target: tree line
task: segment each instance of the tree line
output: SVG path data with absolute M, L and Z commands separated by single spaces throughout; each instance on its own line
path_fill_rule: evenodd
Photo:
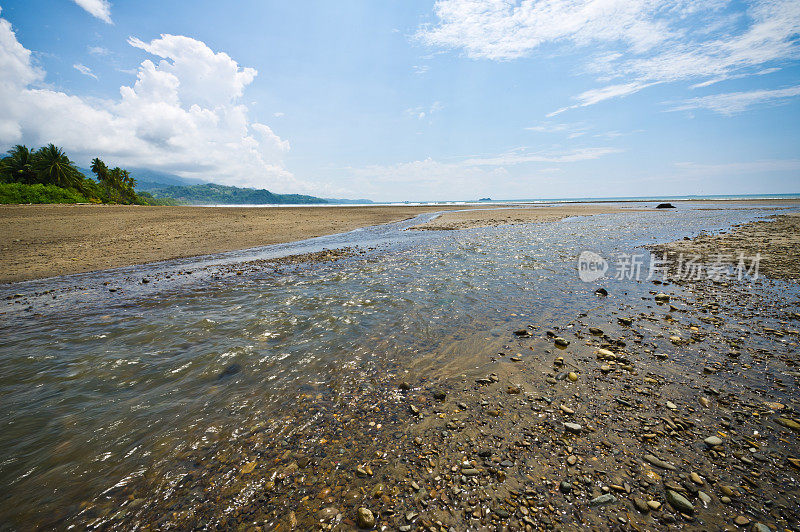
M 92 159 L 91 169 L 96 179 L 87 178 L 69 158 L 62 148 L 51 143 L 46 146 L 33 150 L 23 145 L 15 145 L 0 161 L 0 183 L 16 185 L 13 192 L 22 196 L 30 196 L 32 191 L 37 192 L 36 197 L 42 196 L 42 192 L 53 191 L 52 186 L 67 190 L 69 197 L 84 199 L 94 203 L 145 204 L 164 203 L 156 201 L 149 193 L 135 193 L 136 180 L 128 171 L 118 167 L 110 168 L 99 158 Z

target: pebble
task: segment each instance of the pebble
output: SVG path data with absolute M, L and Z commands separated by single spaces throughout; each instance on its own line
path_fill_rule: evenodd
M 521 389 L 519 386 L 513 385 L 509 385 L 507 388 L 507 393 L 513 395 L 517 395 L 521 393 Z
M 446 398 L 446 392 L 439 390 L 437 390 L 433 392 L 433 397 L 438 400 L 443 402 Z
M 705 407 L 707 408 L 710 407 L 710 400 L 705 397 L 700 397 L 699 400 L 700 404 Z
M 568 346 L 570 342 L 565 339 L 561 337 L 557 337 L 553 340 L 555 345 L 560 347 L 564 347 Z
M 578 375 L 574 372 L 569 372 L 567 375 L 568 380 L 572 382 L 576 382 L 578 379 Z
M 330 520 L 334 518 L 340 513 L 338 508 L 334 507 L 327 507 L 320 510 L 317 515 L 320 520 L 325 521 Z
M 615 496 L 609 493 L 604 494 L 595 498 L 590 501 L 590 506 L 597 506 L 611 504 L 616 503 L 617 499 Z
M 662 504 L 658 501 L 651 500 L 646 502 L 649 508 L 655 511 L 657 511 L 661 508 Z
M 583 428 L 580 424 L 567 422 L 568 423 L 564 423 L 564 426 L 567 431 L 573 433 L 580 433 L 583 429 Z
M 675 466 L 660 459 L 650 454 L 646 454 L 644 457 L 645 461 L 660 468 L 670 470 L 676 470 Z
M 717 445 L 722 445 L 723 442 L 722 439 L 716 436 L 710 436 L 704 439 L 704 443 L 710 447 L 719 446 Z
M 670 401 L 667 401 L 666 403 L 666 407 L 671 410 L 677 410 L 677 405 Z
M 694 483 L 699 485 L 703 485 L 704 483 L 703 479 L 696 473 L 695 472 L 691 472 L 690 474 L 690 478 Z
M 679 511 L 684 513 L 691 514 L 694 512 L 694 507 L 684 496 L 673 490 L 668 489 L 666 492 L 666 498 L 668 503 L 674 508 Z
M 615 360 L 616 358 L 616 354 L 609 350 L 601 348 L 597 350 L 597 358 L 601 360 Z
M 776 422 L 783 426 L 796 431 L 800 431 L 800 424 L 792 419 L 780 417 L 776 419 Z
M 647 513 L 650 511 L 650 507 L 647 504 L 643 499 L 636 497 L 638 498 L 634 498 L 634 504 L 637 509 L 641 512 L 643 513 Z
M 766 525 L 763 524 L 759 522 L 758 522 L 753 525 L 752 530 L 755 532 L 772 532 L 772 529 Z
M 572 484 L 565 480 L 561 482 L 559 488 L 560 491 L 565 494 L 570 493 L 572 490 Z
M 705 504 L 703 505 L 708 505 L 711 501 L 712 500 L 710 496 L 706 493 L 703 491 L 698 491 L 698 498 Z
M 574 414 L 575 412 L 574 410 L 564 405 L 560 405 L 559 408 L 563 413 L 570 415 Z
M 373 514 L 369 509 L 361 507 L 357 511 L 357 523 L 360 528 L 369 529 L 373 528 L 375 525 L 375 518 Z
M 734 521 L 736 525 L 740 526 L 744 526 L 748 525 L 751 521 L 746 517 L 741 515 L 736 517 Z
M 669 295 L 662 293 L 657 293 L 654 298 L 656 301 L 663 302 L 669 302 L 670 298 Z
M 567 462 L 569 466 L 574 466 L 577 462 L 577 458 L 575 455 L 571 455 L 567 458 Z

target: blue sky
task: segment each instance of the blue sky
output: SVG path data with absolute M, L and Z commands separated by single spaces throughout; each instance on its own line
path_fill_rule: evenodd
M 81 166 L 97 155 L 114 165 L 150 168 L 221 183 L 321 195 L 395 201 L 533 198 L 800 192 L 800 3 L 795 0 L 728 1 L 574 0 L 520 1 L 493 0 L 288 2 L 243 1 L 226 3 L 208 1 L 0 0 L 0 150 L 19 143 L 37 146 L 51 141 L 63 146 Z

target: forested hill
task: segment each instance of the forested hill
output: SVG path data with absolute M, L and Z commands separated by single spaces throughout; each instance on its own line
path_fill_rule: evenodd
M 178 186 L 174 185 L 155 188 L 148 187 L 148 191 L 156 198 L 171 198 L 183 204 L 232 204 L 236 205 L 247 204 L 323 204 L 329 202 L 324 199 L 307 195 L 291 194 L 276 194 L 264 189 L 254 189 L 220 185 L 207 183 L 187 186 Z

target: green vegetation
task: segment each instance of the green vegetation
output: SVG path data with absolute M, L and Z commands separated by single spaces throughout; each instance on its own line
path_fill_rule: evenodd
M 110 168 L 99 158 L 93 159 L 90 167 L 95 179 L 86 176 L 69 158 L 62 149 L 52 144 L 34 150 L 22 145 L 14 146 L 0 161 L 0 203 L 103 203 L 157 205 L 202 204 L 298 204 L 329 203 L 324 199 L 306 195 L 290 194 L 275 194 L 267 190 L 243 188 L 211 184 L 159 186 L 155 183 L 148 183 L 147 191 L 136 190 L 137 181 L 128 170 L 118 167 Z
M 151 194 L 156 198 L 171 198 L 183 204 L 223 204 L 230 205 L 253 204 L 304 204 L 329 203 L 326 200 L 311 196 L 295 194 L 275 194 L 267 190 L 243 188 L 213 184 L 200 184 L 202 185 L 179 186 L 168 186 L 150 189 Z
M 92 162 L 92 171 L 97 177 L 98 181 L 86 177 L 60 148 L 51 143 L 36 150 L 20 145 L 14 146 L 0 162 L 0 203 L 80 203 L 85 202 L 100 203 L 143 204 L 149 205 L 170 203 L 154 198 L 149 194 L 137 194 L 134 190 L 136 182 L 127 171 L 118 167 L 110 169 L 97 157 Z
M 86 197 L 72 189 L 63 188 L 55 185 L 47 185 L 39 183 L 31 185 L 22 183 L 0 183 L 0 204 L 19 203 L 85 203 L 90 202 Z

